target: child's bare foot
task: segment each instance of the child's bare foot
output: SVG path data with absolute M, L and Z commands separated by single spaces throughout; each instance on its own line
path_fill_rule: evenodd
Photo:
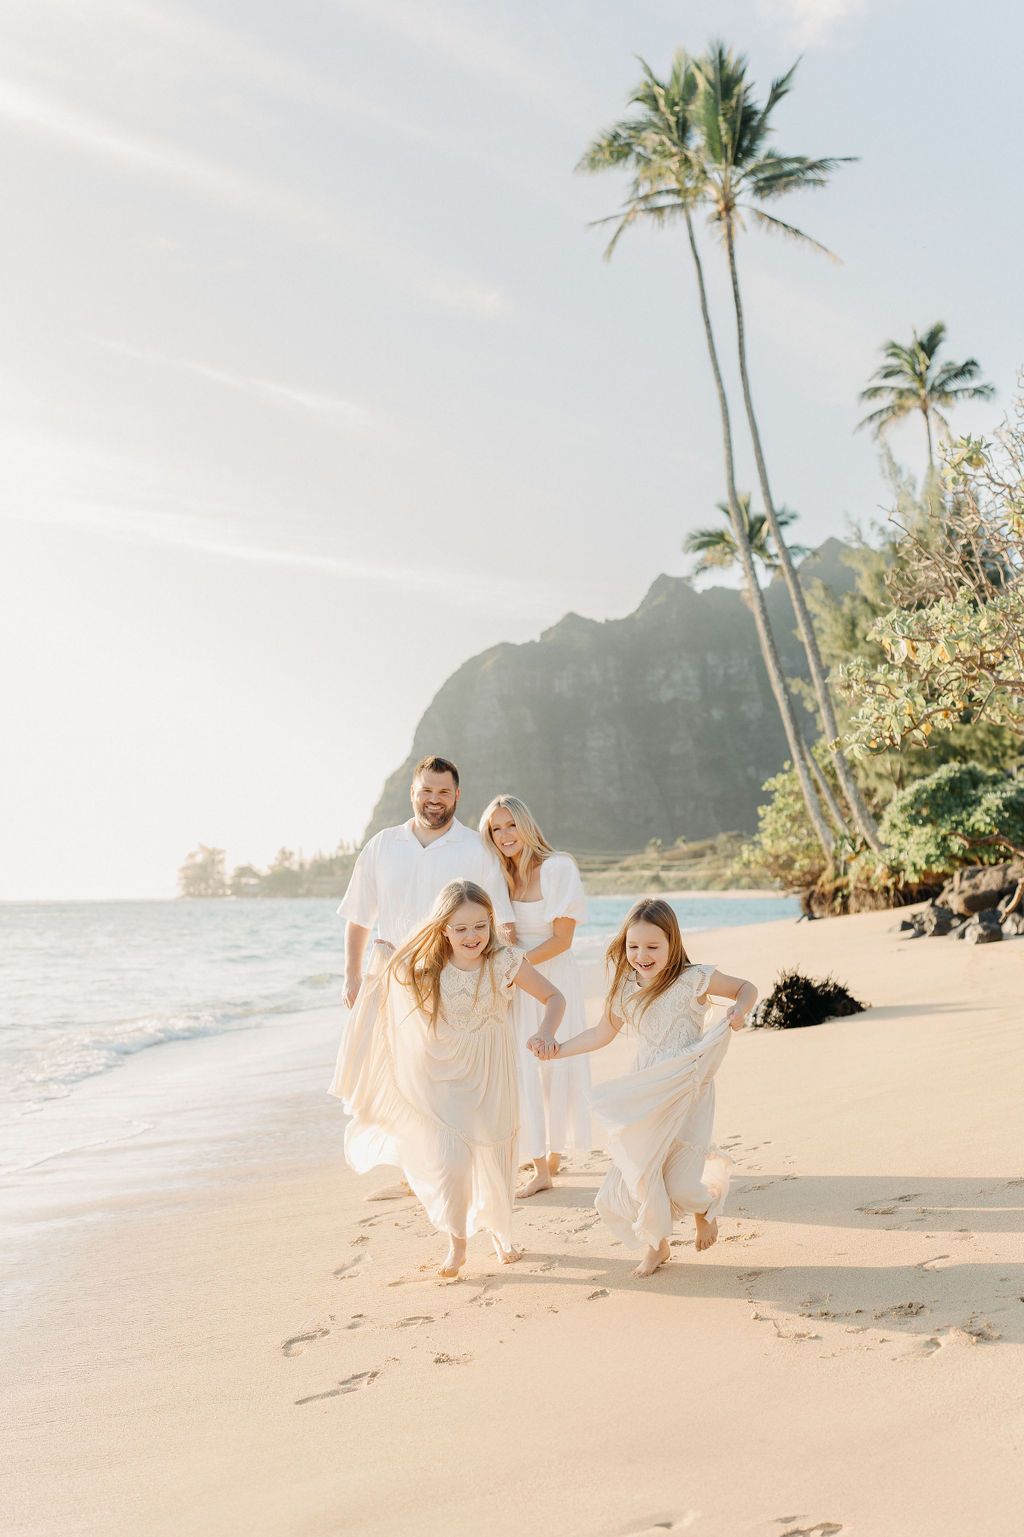
M 553 1176 L 557 1175 L 560 1169 L 562 1162 L 562 1153 L 550 1153 L 547 1160 L 549 1174 Z
M 444 1262 L 437 1272 L 438 1276 L 445 1279 L 452 1279 L 457 1278 L 460 1268 L 465 1264 L 467 1243 L 466 1239 L 450 1235 L 448 1252 Z
M 492 1243 L 497 1257 L 502 1264 L 511 1264 L 520 1260 L 523 1256 L 523 1251 L 513 1246 L 505 1249 L 498 1238 L 492 1234 Z
M 669 1242 L 666 1237 L 660 1241 L 658 1248 L 648 1247 L 644 1257 L 632 1273 L 636 1278 L 645 1278 L 650 1276 L 664 1263 L 670 1259 L 671 1253 Z
M 517 1189 L 515 1193 L 516 1199 L 524 1199 L 541 1192 L 552 1188 L 552 1181 L 550 1175 L 545 1171 L 539 1170 L 532 1179 L 525 1185 Z
M 695 1213 L 696 1232 L 695 1247 L 698 1252 L 708 1249 L 717 1241 L 718 1233 L 717 1219 L 713 1219 L 709 1222 L 703 1214 Z

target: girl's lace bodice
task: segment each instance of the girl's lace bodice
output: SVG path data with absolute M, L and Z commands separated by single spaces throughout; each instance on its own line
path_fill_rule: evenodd
M 637 1051 L 633 1069 L 638 1070 L 679 1055 L 701 1039 L 705 1020 L 711 1006 L 706 996 L 706 989 L 715 970 L 714 966 L 693 964 L 686 968 L 672 986 L 643 1009 L 638 1008 L 642 990 L 632 975 L 626 979 L 612 1005 L 612 1011 L 625 1020 L 627 1028 L 637 1041 Z
M 514 978 L 523 959 L 523 950 L 508 945 L 488 960 L 478 970 L 464 971 L 449 962 L 442 970 L 440 979 L 441 1001 L 439 1021 L 454 1031 L 476 1031 L 506 1023 L 514 987 Z

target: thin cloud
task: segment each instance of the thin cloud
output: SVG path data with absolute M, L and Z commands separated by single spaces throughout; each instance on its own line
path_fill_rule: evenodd
M 8 79 L 0 79 L 0 114 L 26 128 L 71 145 L 75 149 L 185 184 L 194 190 L 279 215 L 313 217 L 315 211 L 239 172 L 168 144 L 124 132 L 100 116 L 73 108 L 53 97 Z
M 225 386 L 257 399 L 298 409 L 335 422 L 339 422 L 361 434 L 381 429 L 383 422 L 364 406 L 342 397 L 303 389 L 257 376 L 245 375 L 192 360 L 168 355 L 109 340 L 101 344 L 108 350 L 123 356 L 180 370 Z
M 511 301 L 499 289 L 469 280 L 450 279 L 432 282 L 427 289 L 428 296 L 446 307 L 461 309 L 483 315 L 505 315 L 512 309 Z
M 846 22 L 865 9 L 866 0 L 761 0 L 760 9 L 765 16 L 774 21 L 789 20 L 795 41 L 799 46 L 811 46 L 824 42 Z
M 499 36 L 491 18 L 483 27 L 478 22 L 481 8 L 475 5 L 445 5 L 438 0 L 426 5 L 423 0 L 339 0 L 342 8 L 397 36 L 418 51 L 428 50 L 474 79 L 483 75 L 532 107 L 532 111 L 581 133 L 592 132 L 596 102 L 583 97 L 572 74 L 552 69 L 543 54 L 528 54 L 516 44 L 521 28 L 506 28 Z
M 510 309 L 509 300 L 495 287 L 446 273 L 424 273 L 421 262 L 410 263 L 392 245 L 386 245 L 356 226 L 350 212 L 346 211 L 343 228 L 323 213 L 322 209 L 229 168 L 166 143 L 125 132 L 100 116 L 74 108 L 51 96 L 0 77 L 0 115 L 83 153 L 124 164 L 139 172 L 169 179 L 200 195 L 229 201 L 283 221 L 352 252 L 356 258 L 390 273 L 396 283 L 407 290 L 411 286 L 433 302 L 483 315 L 498 315 Z

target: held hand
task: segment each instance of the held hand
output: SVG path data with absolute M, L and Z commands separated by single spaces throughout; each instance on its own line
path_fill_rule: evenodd
M 527 1043 L 528 1049 L 540 1060 L 544 1061 L 553 1058 L 558 1053 L 558 1042 L 538 1033 L 531 1037 Z

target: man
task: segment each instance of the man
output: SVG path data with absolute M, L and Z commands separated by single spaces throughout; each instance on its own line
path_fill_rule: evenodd
M 377 923 L 377 954 L 371 958 L 370 969 L 378 972 L 399 943 L 426 920 L 439 892 L 455 879 L 473 880 L 485 889 L 493 901 L 498 927 L 511 937 L 514 915 L 505 882 L 497 863 L 477 835 L 454 817 L 461 792 L 457 767 L 447 759 L 429 755 L 416 764 L 410 794 L 414 816 L 407 822 L 378 832 L 361 851 L 339 910 L 346 921 L 344 1001 L 351 1009 L 362 985 L 364 959 L 371 930 Z

